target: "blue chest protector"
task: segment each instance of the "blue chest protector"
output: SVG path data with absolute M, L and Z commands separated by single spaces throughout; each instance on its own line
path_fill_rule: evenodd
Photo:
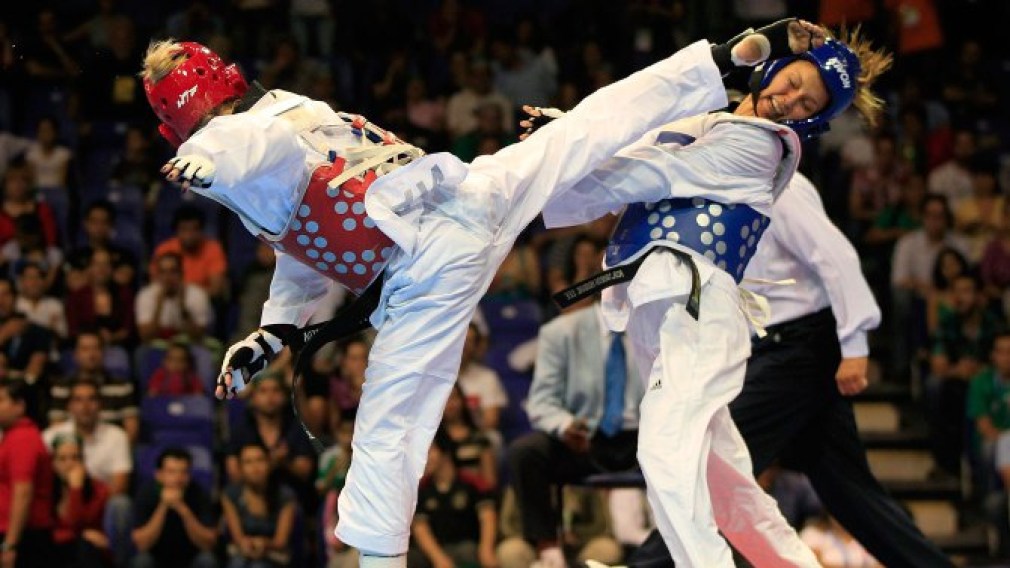
M 753 257 L 762 234 L 771 220 L 747 205 L 725 204 L 699 197 L 665 199 L 652 204 L 637 203 L 628 206 L 618 222 L 606 251 L 605 264 L 607 268 L 618 266 L 640 258 L 643 254 L 657 246 L 673 248 L 689 249 L 705 257 L 719 268 L 730 274 L 739 283 L 749 260 Z M 694 142 L 694 137 L 683 132 L 663 131 L 657 137 L 657 143 L 675 143 L 686 146 Z
M 609 268 L 634 260 L 650 249 L 659 246 L 686 248 L 698 253 L 729 274 L 739 283 L 748 263 L 753 256 L 761 236 L 770 223 L 770 219 L 746 205 L 727 205 L 698 197 L 667 199 L 655 203 L 630 205 L 619 220 L 606 251 L 605 265 Z

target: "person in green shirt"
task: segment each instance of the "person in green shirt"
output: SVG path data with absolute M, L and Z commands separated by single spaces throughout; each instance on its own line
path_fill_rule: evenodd
M 970 419 L 974 422 L 984 467 L 994 463 L 1002 478 L 1005 487 L 1010 487 L 1010 332 L 1000 332 L 994 339 L 991 355 L 991 366 L 976 375 L 970 383 L 967 400 L 967 412 Z
M 968 384 L 987 362 L 995 337 L 1001 326 L 1000 316 L 986 308 L 980 280 L 973 274 L 967 273 L 955 277 L 951 283 L 951 310 L 941 315 L 938 328 L 932 339 L 933 346 L 925 392 L 933 453 L 937 465 L 950 475 L 959 475 L 963 448 L 966 401 Z

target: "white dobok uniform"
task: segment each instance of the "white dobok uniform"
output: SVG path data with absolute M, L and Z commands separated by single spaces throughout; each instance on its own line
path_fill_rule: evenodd
M 736 280 L 724 268 L 726 255 L 737 255 L 736 244 L 725 246 L 730 235 L 746 243 L 752 226 L 723 226 L 728 210 L 746 206 L 767 217 L 775 198 L 791 178 L 799 158 L 798 139 L 788 128 L 763 119 L 716 113 L 675 122 L 657 129 L 623 150 L 573 187 L 565 197 L 584 204 L 580 209 L 565 208 L 563 203 L 549 203 L 543 214 L 548 227 L 578 224 L 648 197 L 647 216 L 641 218 L 649 238 L 628 261 L 650 252 L 632 280 L 603 290 L 603 308 L 612 331 L 626 330 L 639 371 L 647 385 L 641 408 L 638 454 L 657 526 L 677 566 L 700 568 L 733 567 L 731 552 L 718 530 L 756 567 L 819 566 L 815 557 L 781 515 L 776 504 L 754 481 L 749 454 L 727 408 L 743 387 L 751 333 Z M 688 253 L 698 269 L 700 289 L 699 317 L 696 321 L 686 310 L 692 287 L 692 269 L 668 248 Z M 704 231 L 699 242 L 711 245 L 709 250 L 695 250 L 679 243 L 689 230 Z M 665 219 L 671 213 L 668 197 L 687 200 L 679 219 Z M 739 258 L 745 257 L 745 245 L 740 245 Z M 614 234 L 621 235 L 623 217 Z
M 397 245 L 388 255 L 379 307 L 370 318 L 378 333 L 371 351 L 353 438 L 353 461 L 339 503 L 338 539 L 366 552 L 383 555 L 403 554 L 407 549 L 418 484 L 432 440 L 457 373 L 466 331 L 478 302 L 519 233 L 544 207 L 601 163 L 651 129 L 669 121 L 723 107 L 727 102 L 720 74 L 711 56 L 708 42 L 695 43 L 664 60 L 590 95 L 564 118 L 550 123 L 526 140 L 466 164 L 445 153 L 424 157 L 381 177 L 370 186 L 364 200 L 368 218 Z M 286 121 L 284 105 L 277 107 L 277 97 L 265 97 L 247 112 L 214 118 L 179 148 L 179 155 L 196 154 L 212 159 L 217 169 L 212 186 L 198 191 L 237 212 L 251 232 L 280 233 L 292 220 L 310 171 L 326 159 L 322 142 L 339 155 L 359 142 L 346 123 L 322 103 L 305 100 L 298 107 L 316 115 L 318 121 Z M 304 324 L 333 280 L 280 252 L 269 299 L 263 310 L 262 324 Z M 564 199 L 564 207 L 581 208 L 579 201 Z

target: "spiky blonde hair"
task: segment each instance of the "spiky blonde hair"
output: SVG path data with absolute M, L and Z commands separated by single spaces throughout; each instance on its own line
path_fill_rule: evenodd
M 185 55 L 180 45 L 172 38 L 151 42 L 144 57 L 142 70 L 140 74 L 143 79 L 148 80 L 152 83 L 158 82 L 185 61 Z
M 868 39 L 861 36 L 861 29 L 858 25 L 851 33 L 843 23 L 840 29 L 837 38 L 854 52 L 860 61 L 861 72 L 857 80 L 857 91 L 852 104 L 867 122 L 870 127 L 877 127 L 884 105 L 884 100 L 877 96 L 872 90 L 873 83 L 884 73 L 892 67 L 893 61 L 892 54 L 883 49 L 874 49 Z

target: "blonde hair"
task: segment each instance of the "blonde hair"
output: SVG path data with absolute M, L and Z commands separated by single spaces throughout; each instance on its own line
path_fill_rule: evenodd
M 843 24 L 838 35 L 839 41 L 847 45 L 856 55 L 860 62 L 861 72 L 857 80 L 857 90 L 852 104 L 863 117 L 871 128 L 877 126 L 884 106 L 884 100 L 877 96 L 872 90 L 873 83 L 893 65 L 893 56 L 884 49 L 873 49 L 869 40 L 861 36 L 860 25 L 851 31 Z
M 142 70 L 140 74 L 143 79 L 156 83 L 170 73 L 185 61 L 183 49 L 173 38 L 151 42 L 144 57 Z

